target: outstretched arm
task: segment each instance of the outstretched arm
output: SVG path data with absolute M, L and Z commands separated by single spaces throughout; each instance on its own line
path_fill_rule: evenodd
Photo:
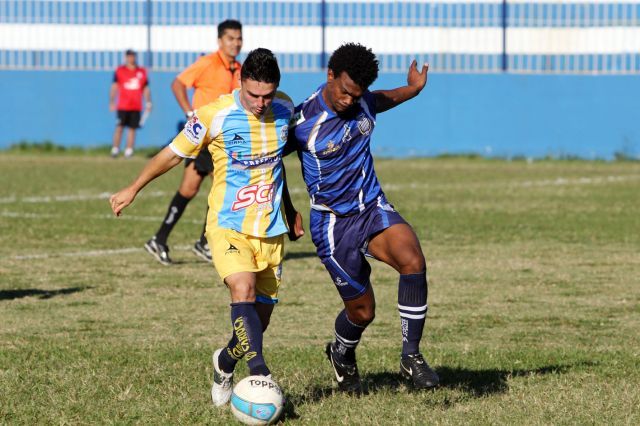
M 177 155 L 167 146 L 152 158 L 143 169 L 137 178 L 128 186 L 122 189 L 110 197 L 110 203 L 112 210 L 116 216 L 120 216 L 123 209 L 132 203 L 139 191 L 151 181 L 169 170 L 180 162 L 183 159 Z
M 414 59 L 410 66 L 407 78 L 407 85 L 395 89 L 387 90 L 378 90 L 372 92 L 376 101 L 376 112 L 378 113 L 386 111 L 418 95 L 425 86 L 427 82 L 427 77 L 429 64 L 424 64 L 420 73 L 417 68 L 417 63 Z

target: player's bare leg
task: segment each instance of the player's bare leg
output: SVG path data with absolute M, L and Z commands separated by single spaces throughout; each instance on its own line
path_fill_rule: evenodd
M 439 379 L 437 375 L 428 365 L 420 353 L 419 346 L 426 318 L 428 289 L 426 273 L 426 263 L 417 236 L 411 227 L 406 224 L 396 224 L 379 233 L 370 240 L 368 247 L 369 253 L 378 259 L 390 265 L 400 273 L 400 279 L 398 293 L 398 307 L 401 321 L 402 339 L 401 374 L 412 381 L 414 387 L 422 389 L 432 388 L 438 385 Z
M 136 134 L 136 129 L 134 128 L 128 128 L 126 142 L 126 146 L 124 155 L 126 159 L 127 158 L 131 157 L 133 154 L 133 150 L 135 142 Z
M 186 167 L 179 189 L 181 196 L 190 200 L 193 199 L 198 192 L 201 185 L 205 178 L 196 170 L 194 161 Z M 207 262 L 211 262 L 211 255 L 205 234 L 206 228 L 206 221 L 208 210 L 206 211 L 202 231 L 199 238 L 193 246 L 192 251 L 203 260 Z
M 169 256 L 168 238 L 174 227 L 182 215 L 187 205 L 196 195 L 204 178 L 198 174 L 193 161 L 184 170 L 182 180 L 179 189 L 173 197 L 160 227 L 154 236 L 145 243 L 145 249 L 157 259 L 162 265 L 170 265 L 172 261 Z
M 115 128 L 113 136 L 113 139 L 111 152 L 111 156 L 115 158 L 119 153 L 120 149 L 121 142 L 123 130 L 123 126 L 118 124 Z
M 199 174 L 195 168 L 195 162 L 191 162 L 187 167 L 186 165 L 183 175 L 183 177 L 178 190 L 181 195 L 185 198 L 190 200 L 196 196 L 203 181 L 204 177 Z

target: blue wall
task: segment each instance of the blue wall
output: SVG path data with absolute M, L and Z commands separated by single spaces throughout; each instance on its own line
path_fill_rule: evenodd
M 435 74 L 430 74 L 428 86 L 419 98 L 379 116 L 372 147 L 375 154 L 387 156 L 432 155 L 447 153 L 477 153 L 490 156 L 574 156 L 611 159 L 616 152 L 640 158 L 640 78 L 636 76 L 600 76 Z M 92 146 L 109 144 L 116 116 L 108 110 L 108 92 L 113 74 L 105 72 L 1 71 L 0 88 L 3 100 L 0 104 L 0 149 L 21 140 L 36 141 L 51 140 L 59 144 Z M 176 123 L 182 116 L 169 87 L 175 73 L 152 72 L 150 76 L 154 110 L 145 127 L 138 134 L 138 146 L 164 145 L 176 132 Z M 284 74 L 281 88 L 297 102 L 301 101 L 323 81 L 323 75 L 315 73 Z M 404 83 L 406 76 L 399 74 L 383 75 L 374 85 L 372 89 L 395 87 Z

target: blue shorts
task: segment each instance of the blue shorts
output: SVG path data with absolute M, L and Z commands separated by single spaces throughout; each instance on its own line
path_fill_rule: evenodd
M 406 222 L 399 213 L 395 211 L 392 205 L 388 203 L 385 197 L 381 195 L 376 203 L 372 203 L 356 214 L 348 216 L 338 216 L 330 212 L 311 210 L 310 221 L 311 236 L 319 257 L 331 276 L 333 281 L 343 300 L 355 299 L 365 293 L 370 284 L 370 276 L 371 268 L 365 257 L 367 253 L 367 246 L 371 237 L 393 225 Z

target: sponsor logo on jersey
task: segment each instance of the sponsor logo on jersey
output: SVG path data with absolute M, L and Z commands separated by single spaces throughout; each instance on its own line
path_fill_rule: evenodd
M 133 77 L 128 80 L 123 84 L 123 88 L 126 90 L 139 90 L 141 87 L 141 83 L 139 79 L 139 77 Z
M 273 156 L 266 156 L 259 154 L 252 155 L 247 158 L 242 157 L 236 152 L 232 152 L 230 156 L 231 158 L 231 167 L 239 170 L 254 169 L 269 169 L 274 167 L 281 161 L 282 157 L 280 154 Z
M 273 188 L 273 184 L 264 184 L 262 185 L 251 185 L 240 188 L 236 193 L 236 199 L 232 206 L 232 211 L 236 211 L 247 208 L 256 204 L 259 210 L 265 210 L 272 208 Z
M 326 148 L 322 151 L 321 150 L 321 155 L 325 156 L 340 150 L 342 146 L 342 144 L 334 144 L 334 142 L 333 141 L 329 141 Z
M 232 139 L 229 143 L 229 145 L 235 145 L 242 144 L 246 142 L 244 138 L 241 138 L 243 137 L 236 133 L 235 133 L 233 138 Z
M 203 140 L 206 133 L 207 129 L 200 121 L 198 117 L 195 114 L 186 124 L 182 132 L 189 141 L 196 146 L 200 144 Z
M 358 116 L 357 121 L 357 125 L 359 130 L 361 134 L 366 136 L 370 134 L 373 127 L 373 124 L 371 120 L 363 113 Z

